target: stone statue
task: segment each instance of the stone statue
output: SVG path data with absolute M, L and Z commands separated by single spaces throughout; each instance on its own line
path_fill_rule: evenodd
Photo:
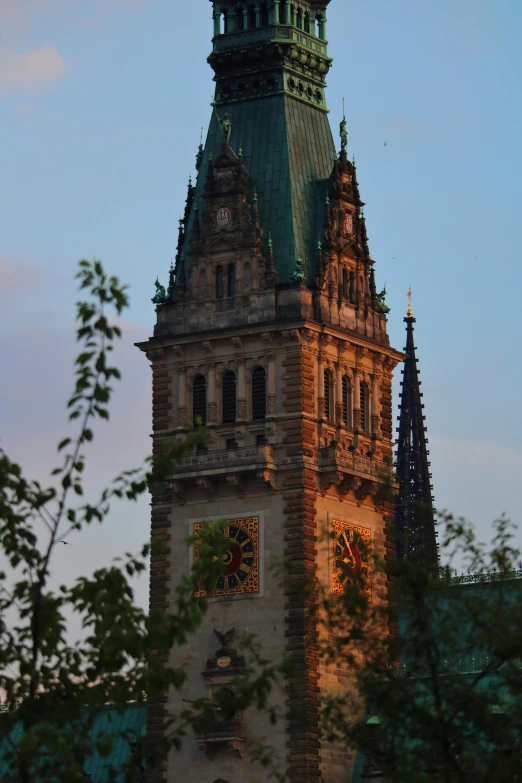
M 304 269 L 305 267 L 305 263 L 299 255 L 296 259 L 296 269 L 293 275 L 293 279 L 297 282 L 297 281 L 302 282 L 305 280 L 305 273 Z
M 383 314 L 388 314 L 390 311 L 390 307 L 386 305 L 385 298 L 387 294 L 386 287 L 386 283 L 384 288 L 380 293 L 376 295 L 377 301 L 377 311 Z
M 155 304 L 165 304 L 167 296 L 165 288 L 159 283 L 158 277 L 155 282 L 156 292 L 155 296 L 150 300 Z
M 223 118 L 220 122 L 224 143 L 229 144 L 231 136 L 232 130 L 232 123 L 229 117 L 228 113 L 226 113 Z
M 347 148 L 348 142 L 348 136 L 346 118 L 344 117 L 340 124 L 341 147 L 343 150 Z

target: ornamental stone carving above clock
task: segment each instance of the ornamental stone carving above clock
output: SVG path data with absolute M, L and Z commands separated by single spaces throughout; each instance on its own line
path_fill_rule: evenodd
M 217 580 L 215 588 L 208 593 L 201 589 L 197 595 L 221 596 L 235 594 L 257 593 L 259 589 L 259 517 L 246 517 L 229 520 L 223 530 L 230 543 L 229 551 L 223 557 L 225 567 L 224 574 Z M 195 523 L 194 532 L 196 538 L 203 523 Z M 194 546 L 194 560 L 199 560 L 197 540 Z

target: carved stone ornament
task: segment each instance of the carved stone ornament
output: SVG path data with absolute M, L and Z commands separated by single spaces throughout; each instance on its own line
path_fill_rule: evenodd
M 202 477 L 197 479 L 197 483 L 198 487 L 202 489 L 205 493 L 208 500 L 214 500 L 215 496 L 215 491 L 213 483 L 209 477 Z
M 235 488 L 237 495 L 241 498 L 245 496 L 246 482 L 243 476 L 234 473 L 227 475 L 226 480 L 228 484 Z
M 171 481 L 170 484 L 170 488 L 172 492 L 172 498 L 173 502 L 176 502 L 181 505 L 184 505 L 186 500 L 186 493 L 184 487 L 180 481 Z
M 277 489 L 276 488 L 276 479 L 275 472 L 271 470 L 266 470 L 258 472 L 258 478 L 265 482 L 266 485 L 273 490 Z

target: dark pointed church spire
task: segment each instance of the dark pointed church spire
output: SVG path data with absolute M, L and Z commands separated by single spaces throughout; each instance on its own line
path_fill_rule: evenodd
M 399 488 L 396 505 L 397 548 L 399 559 L 422 564 L 431 569 L 438 568 L 438 554 L 436 538 L 431 479 L 429 468 L 426 431 L 424 424 L 423 406 L 415 352 L 414 335 L 415 320 L 411 306 L 411 290 L 410 288 L 408 310 L 405 319 L 407 326 L 406 356 L 404 364 L 399 422 L 399 435 L 397 445 L 397 469 Z

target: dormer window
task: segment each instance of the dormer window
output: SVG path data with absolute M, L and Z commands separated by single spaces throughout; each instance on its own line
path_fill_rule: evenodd
M 233 263 L 228 265 L 228 278 L 227 293 L 229 297 L 235 296 L 236 290 L 236 265 Z
M 224 272 L 222 266 L 218 266 L 216 269 L 216 298 L 221 300 L 224 296 Z

